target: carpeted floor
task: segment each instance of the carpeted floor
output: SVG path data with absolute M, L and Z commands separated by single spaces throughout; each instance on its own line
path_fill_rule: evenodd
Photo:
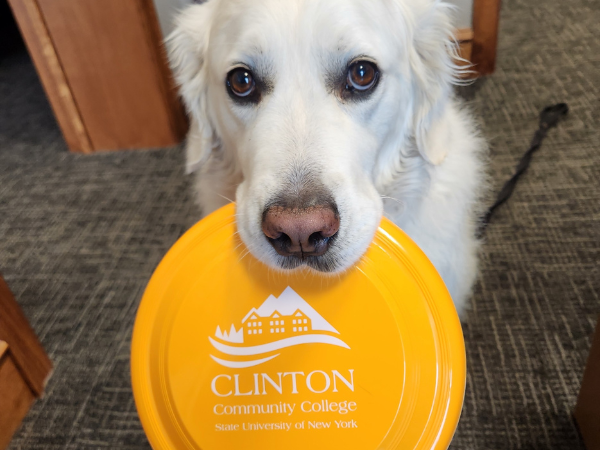
M 582 444 L 571 415 L 600 305 L 600 132 L 600 4 L 595 0 L 546 1 L 504 0 L 497 73 L 461 91 L 482 118 L 484 131 L 491 143 L 491 171 L 497 187 L 509 175 L 537 125 L 538 111 L 547 104 L 566 100 L 572 109 L 568 119 L 552 132 L 509 203 L 500 210 L 489 227 L 479 280 L 464 330 L 468 356 L 468 378 L 464 410 L 453 449 L 582 449 Z M 180 148 L 79 156 L 67 152 L 28 57 L 20 52 L 0 60 L 0 268 L 56 365 L 45 398 L 37 402 L 15 437 L 11 449 L 149 449 L 133 404 L 129 379 L 129 347 L 132 323 L 138 302 L 151 272 L 172 243 L 195 221 L 197 212 L 191 199 Z

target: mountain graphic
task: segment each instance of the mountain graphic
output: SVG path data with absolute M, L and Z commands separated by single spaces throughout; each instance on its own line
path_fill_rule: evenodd
M 325 334 L 323 332 L 341 334 L 289 286 L 277 297 L 271 295 L 264 301 L 260 307 L 251 309 L 242 320 L 240 330 L 232 325 L 228 331 L 217 326 L 215 336 L 220 342 L 209 336 L 209 341 L 216 350 L 229 357 L 256 357 L 260 355 L 266 355 L 260 359 L 239 360 L 223 359 L 210 354 L 213 360 L 223 366 L 231 368 L 245 368 L 255 366 L 270 360 L 280 355 L 271 353 L 298 345 L 311 344 L 326 344 L 349 349 L 348 345 L 337 337 Z M 233 346 L 226 343 L 237 344 Z
M 294 314 L 297 310 L 301 310 L 305 315 L 312 320 L 312 331 L 326 331 L 338 334 L 340 333 L 330 324 L 311 306 L 298 294 L 292 288 L 288 286 L 278 298 L 271 294 L 259 308 L 254 308 L 242 319 L 242 325 L 246 322 L 248 318 L 255 314 L 261 317 L 269 317 L 276 311 L 282 315 L 287 316 Z

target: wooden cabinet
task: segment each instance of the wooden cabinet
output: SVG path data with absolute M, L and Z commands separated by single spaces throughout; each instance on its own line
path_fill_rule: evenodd
M 33 393 L 27 384 L 12 355 L 6 342 L 0 340 L 0 449 L 5 449 L 8 445 L 13 434 L 19 426 L 35 399 Z
M 0 275 L 0 450 L 7 447 L 13 434 L 18 427 L 36 398 L 42 395 L 48 378 L 51 372 L 52 365 L 36 336 L 4 280 Z
M 68 146 L 72 151 L 87 153 L 94 151 L 171 146 L 181 141 L 187 130 L 187 120 L 174 86 L 162 42 L 162 36 L 152 0 L 9 0 L 11 7 Z

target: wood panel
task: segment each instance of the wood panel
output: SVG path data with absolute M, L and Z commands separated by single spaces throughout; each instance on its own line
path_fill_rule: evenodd
M 495 69 L 497 47 L 499 24 L 501 0 L 474 0 L 473 13 L 473 38 L 471 58 L 475 70 L 481 75 L 491 74 Z
M 93 150 L 80 114 L 67 81 L 40 11 L 35 0 L 8 0 L 37 71 L 58 123 L 70 151 L 88 153 Z
M 24 378 L 33 392 L 38 397 L 42 395 L 48 377 L 51 371 L 52 365 L 34 332 L 3 278 L 0 275 L 0 339 L 7 342 L 15 363 L 21 371 Z
M 166 76 L 166 63 L 161 54 L 160 44 L 156 35 L 158 28 L 152 0 L 38 0 L 39 6 L 89 135 L 94 150 L 167 146 L 180 142 L 185 130 L 185 115 L 172 93 L 172 88 Z
M 592 343 L 588 359 L 576 408 L 574 414 L 586 446 L 587 450 L 600 450 L 600 317 L 599 317 Z
M 7 448 L 12 436 L 19 426 L 35 399 L 34 395 L 25 381 L 14 360 L 6 344 L 0 341 L 0 449 Z

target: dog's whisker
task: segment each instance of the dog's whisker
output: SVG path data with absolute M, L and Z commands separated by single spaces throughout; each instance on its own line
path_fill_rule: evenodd
M 222 198 L 230 202 L 235 204 L 236 202 L 228 197 L 214 190 L 211 190 L 213 193 Z
M 381 198 L 385 200 L 386 199 L 392 200 L 398 203 L 398 204 L 405 205 L 405 202 L 396 198 L 388 196 L 380 196 Z
M 241 242 L 239 244 L 235 246 L 233 250 L 236 251 L 238 251 L 236 250 L 244 245 L 244 244 L 245 243 Z

